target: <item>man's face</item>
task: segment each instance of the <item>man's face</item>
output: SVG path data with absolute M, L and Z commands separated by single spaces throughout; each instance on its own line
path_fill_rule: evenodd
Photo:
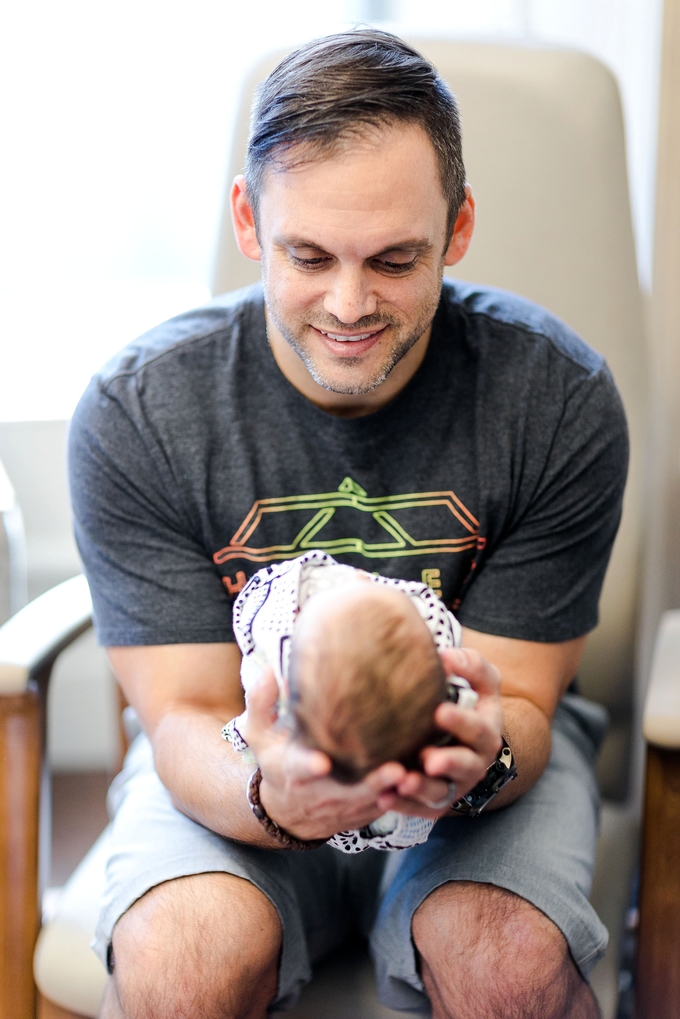
M 443 195 L 432 145 L 420 126 L 398 125 L 349 141 L 346 147 L 330 157 L 267 173 L 260 198 L 258 241 L 267 309 L 272 325 L 294 350 L 315 382 L 331 392 L 356 395 L 368 393 L 380 386 L 408 351 L 427 333 L 439 301 L 443 268 L 449 240 L 446 236 L 447 203 Z

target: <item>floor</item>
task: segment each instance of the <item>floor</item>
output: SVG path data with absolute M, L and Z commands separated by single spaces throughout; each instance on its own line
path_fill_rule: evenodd
M 105 802 L 106 792 L 112 777 L 105 771 L 52 774 L 52 858 L 49 885 L 55 888 L 63 885 L 108 822 Z
M 291 1010 L 280 1014 L 283 1019 L 401 1019 L 425 1019 L 425 1015 L 395 1011 L 382 1006 L 377 999 L 373 966 L 364 947 L 360 946 L 347 948 L 329 957 L 315 971 L 314 981 L 305 988 L 297 1005 Z

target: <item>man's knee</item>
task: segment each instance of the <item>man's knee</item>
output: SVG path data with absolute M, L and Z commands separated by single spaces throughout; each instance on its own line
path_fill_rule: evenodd
M 450 882 L 435 890 L 420 906 L 413 919 L 413 938 L 419 953 L 423 978 L 437 1015 L 475 1016 L 488 1015 L 543 1017 L 570 1015 L 569 997 L 584 996 L 584 1002 L 593 999 L 572 962 L 565 939 L 556 926 L 542 913 L 522 898 L 495 886 L 468 882 Z
M 282 930 L 277 912 L 265 895 L 247 881 L 227 874 L 211 873 L 171 881 L 153 888 L 130 908 L 117 923 L 113 936 L 113 975 L 102 1012 L 103 1019 L 120 1016 L 131 1019 L 261 1019 L 275 993 Z

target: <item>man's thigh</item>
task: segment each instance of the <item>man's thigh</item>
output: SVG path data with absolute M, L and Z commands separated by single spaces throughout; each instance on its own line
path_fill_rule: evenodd
M 553 747 L 549 767 L 534 788 L 508 808 L 472 819 L 457 816 L 439 821 L 426 844 L 392 857 L 383 876 L 384 895 L 371 939 L 381 1001 L 390 1008 L 428 1012 L 429 1006 L 422 983 L 412 937 L 412 920 L 417 909 L 434 890 L 452 880 L 496 885 L 526 900 L 547 916 L 565 937 L 572 958 L 585 978 L 606 948 L 607 932 L 588 901 L 594 863 L 600 799 L 594 774 L 595 742 L 587 731 L 587 706 L 581 718 L 579 699 L 571 698 L 568 706 L 559 707 L 553 730 Z
M 113 930 L 120 919 L 137 901 L 141 907 L 148 892 L 168 882 L 167 889 L 183 884 L 175 880 L 195 875 L 226 874 L 245 880 L 265 895 L 279 916 L 282 940 L 275 1008 L 285 1008 L 294 1002 L 303 986 L 311 979 L 312 964 L 342 941 L 354 926 L 367 932 L 374 918 L 380 877 L 386 854 L 369 851 L 350 858 L 327 846 L 307 853 L 258 849 L 223 838 L 184 816 L 172 804 L 153 767 L 153 758 L 148 740 L 141 735 L 132 746 L 123 771 L 114 782 L 109 795 L 109 809 L 113 816 L 104 896 L 93 948 L 110 970 Z M 153 904 L 154 896 L 149 896 L 146 903 Z

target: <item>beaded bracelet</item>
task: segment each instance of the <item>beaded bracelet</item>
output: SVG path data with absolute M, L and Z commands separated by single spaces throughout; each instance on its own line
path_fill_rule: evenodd
M 327 840 L 323 839 L 302 840 L 295 837 L 284 830 L 270 818 L 261 802 L 260 795 L 260 786 L 262 779 L 262 774 L 259 766 L 250 776 L 247 788 L 247 799 L 253 813 L 267 833 L 271 837 L 283 848 L 290 850 L 305 851 L 315 849 L 325 844 Z

